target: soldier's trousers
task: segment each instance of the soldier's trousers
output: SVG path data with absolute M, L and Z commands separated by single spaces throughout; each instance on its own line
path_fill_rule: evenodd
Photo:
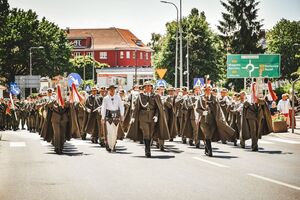
M 63 144 L 64 146 L 66 136 L 65 134 L 67 130 L 66 131 L 67 123 L 68 122 L 52 122 L 53 132 L 54 133 L 53 137 L 53 141 L 52 141 L 55 148 L 59 148 L 61 151 L 63 148 Z
M 258 127 L 257 120 L 248 119 L 248 125 L 249 123 L 251 137 L 252 145 L 251 144 L 252 149 L 257 148 L 258 146 Z M 242 146 L 245 146 L 245 141 L 242 137 L 241 135 L 240 138 L 240 142 Z
M 139 123 L 140 127 L 139 125 L 141 131 L 142 131 L 144 141 L 145 140 L 151 140 L 153 136 L 155 124 L 154 122 L 149 122 L 141 121 L 140 119 Z

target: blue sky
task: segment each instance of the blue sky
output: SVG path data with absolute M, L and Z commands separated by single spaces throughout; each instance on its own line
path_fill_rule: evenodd
M 161 3 L 160 0 L 71 0 L 9 0 L 10 6 L 24 9 L 26 10 L 31 9 L 37 12 L 40 17 L 45 17 L 50 21 L 55 23 L 62 28 L 68 27 L 73 28 L 105 28 L 112 27 L 125 28 L 130 30 L 145 43 L 149 42 L 152 31 L 153 32 L 164 34 L 166 22 L 176 19 L 176 11 L 174 7 L 170 5 Z M 300 20 L 300 0 L 261 0 L 259 8 L 259 19 L 263 19 L 264 29 L 271 29 L 282 17 L 291 20 Z M 221 5 L 219 0 L 182 0 L 183 16 L 189 15 L 190 11 L 194 7 L 206 13 L 207 19 L 213 30 L 217 31 L 216 26 L 221 19 L 221 12 L 225 10 Z M 168 0 L 174 3 L 179 6 L 179 0 Z

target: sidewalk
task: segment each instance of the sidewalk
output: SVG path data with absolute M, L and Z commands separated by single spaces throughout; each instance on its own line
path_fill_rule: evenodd
M 289 127 L 288 132 L 276 133 L 271 133 L 270 136 L 278 137 L 283 138 L 288 138 L 300 140 L 300 117 L 299 113 L 296 117 L 296 126 L 294 130 L 294 133 L 292 133 L 292 129 L 290 128 Z

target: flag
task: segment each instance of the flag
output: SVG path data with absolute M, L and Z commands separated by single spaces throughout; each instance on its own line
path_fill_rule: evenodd
M 60 107 L 61 106 L 63 109 L 64 107 L 64 101 L 62 95 L 61 89 L 60 85 L 57 85 L 57 101 Z
M 275 92 L 273 91 L 271 81 L 267 81 L 269 82 L 267 83 L 270 96 L 271 96 L 273 101 L 276 101 L 278 98 Z
M 252 103 L 256 103 L 258 99 L 257 97 L 256 90 L 256 83 L 255 82 L 251 84 L 251 99 Z
M 14 102 L 12 96 L 12 92 L 10 92 L 10 96 L 11 106 L 14 111 L 14 115 L 16 120 L 18 120 L 16 113 L 15 108 Z
M 79 102 L 81 102 L 83 98 L 78 92 L 76 87 L 74 83 L 72 83 L 72 88 L 70 98 L 70 103 Z

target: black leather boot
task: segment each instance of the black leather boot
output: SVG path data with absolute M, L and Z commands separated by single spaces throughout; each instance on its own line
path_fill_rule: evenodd
M 205 150 L 205 154 L 210 157 L 212 157 L 213 156 L 212 151 L 211 140 L 206 140 L 206 144 L 204 145 L 206 145 Z
M 145 138 L 144 142 L 145 146 L 145 156 L 148 158 L 152 157 L 151 156 L 151 152 L 150 148 L 151 146 L 150 145 L 151 141 L 150 140 L 146 140 Z

